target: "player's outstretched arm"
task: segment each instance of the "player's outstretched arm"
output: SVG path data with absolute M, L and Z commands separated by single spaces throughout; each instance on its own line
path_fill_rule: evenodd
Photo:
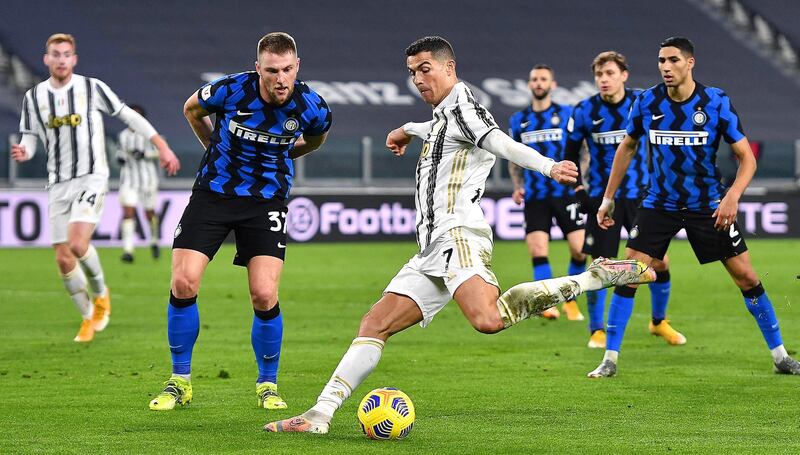
M 289 152 L 289 157 L 292 159 L 296 159 L 307 154 L 312 152 L 322 146 L 327 137 L 327 132 L 321 135 L 315 136 L 306 136 L 305 134 L 296 141 L 293 147 Z
M 517 205 L 521 205 L 524 200 L 525 191 L 523 171 L 523 168 L 508 160 L 508 168 L 514 189 L 512 193 L 512 199 Z
M 401 127 L 393 130 L 387 135 L 386 146 L 390 151 L 397 156 L 403 156 L 408 145 L 415 135 L 421 138 L 427 137 L 431 129 L 432 121 L 419 123 L 409 122 Z
M 167 170 L 168 175 L 172 176 L 180 169 L 180 163 L 176 156 L 162 136 L 160 136 L 150 122 L 139 113 L 127 106 L 123 106 L 116 115 L 135 132 L 143 135 L 148 138 L 158 150 L 161 166 Z
M 576 182 L 577 176 L 577 167 L 570 161 L 557 162 L 542 155 L 534 149 L 516 141 L 498 129 L 493 129 L 484 136 L 479 146 L 485 150 L 525 168 L 539 172 L 563 184 L 572 184 Z
M 748 140 L 744 137 L 731 145 L 732 152 L 738 159 L 739 165 L 735 179 L 728 191 L 711 217 L 716 218 L 715 223 L 715 227 L 719 230 L 728 229 L 734 222 L 738 213 L 738 201 L 752 179 L 757 169 L 757 164 Z
M 597 220 L 598 224 L 603 230 L 614 225 L 613 215 L 614 209 L 614 197 L 625 175 L 634 155 L 637 151 L 638 140 L 627 134 L 619 145 L 616 151 L 602 203 L 597 212 Z

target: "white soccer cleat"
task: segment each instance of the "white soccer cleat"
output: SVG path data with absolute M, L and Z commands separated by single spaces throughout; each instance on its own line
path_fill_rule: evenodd
M 655 281 L 656 277 L 656 273 L 653 269 L 642 262 L 637 260 L 622 260 L 606 259 L 601 257 L 593 261 L 586 270 L 601 282 L 602 287 L 621 286 L 632 284 L 643 284 Z
M 612 360 L 608 359 L 604 359 L 598 367 L 594 370 L 588 373 L 587 377 L 591 378 L 595 378 L 612 377 L 616 375 L 616 364 Z

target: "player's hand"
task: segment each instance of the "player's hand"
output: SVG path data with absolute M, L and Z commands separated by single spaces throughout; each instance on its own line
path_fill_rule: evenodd
M 512 193 L 512 199 L 517 205 L 521 205 L 524 201 L 525 189 L 524 187 L 520 187 L 515 189 Z
M 579 203 L 578 212 L 582 214 L 588 214 L 589 210 L 590 202 L 588 194 L 584 188 L 581 185 L 575 192 L 575 196 Z
M 11 144 L 11 155 L 12 159 L 18 162 L 22 162 L 29 159 L 25 146 L 18 144 Z
M 606 230 L 615 224 L 613 218 L 615 207 L 615 203 L 614 199 L 604 197 L 596 215 L 598 225 L 602 229 Z
M 719 231 L 728 230 L 736 220 L 738 212 L 738 198 L 728 193 L 721 201 L 718 207 L 711 216 L 715 218 L 715 228 Z
M 393 130 L 387 135 L 386 146 L 395 156 L 403 156 L 409 143 L 413 137 L 407 134 L 406 134 L 402 127 Z
M 571 184 L 577 182 L 578 170 L 574 162 L 569 160 L 565 160 L 556 163 L 551 170 L 550 175 L 551 178 L 562 184 Z
M 173 176 L 177 173 L 180 168 L 180 162 L 179 160 L 169 146 L 165 145 L 159 148 L 159 159 L 161 167 L 164 168 L 169 176 Z

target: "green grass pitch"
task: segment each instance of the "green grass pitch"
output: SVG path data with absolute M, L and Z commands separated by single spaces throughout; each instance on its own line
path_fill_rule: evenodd
M 193 371 L 194 401 L 189 407 L 166 413 L 149 412 L 147 404 L 170 373 L 165 320 L 169 278 L 169 256 L 155 263 L 142 248 L 133 265 L 121 264 L 118 249 L 100 250 L 112 294 L 113 312 L 110 327 L 87 346 L 72 342 L 80 320 L 59 279 L 50 249 L 0 250 L 0 453 L 373 453 L 550 453 L 709 452 L 798 453 L 800 446 L 797 394 L 800 378 L 774 375 L 768 351 L 738 292 L 719 263 L 699 267 L 686 241 L 675 241 L 671 247 L 673 287 L 668 316 L 688 338 L 688 345 L 673 348 L 648 334 L 649 291 L 641 289 L 621 353 L 619 376 L 608 380 L 589 380 L 584 375 L 599 363 L 603 352 L 586 348 L 588 334 L 584 322 L 530 320 L 495 336 L 474 332 L 453 302 L 425 329 L 414 327 L 390 339 L 378 368 L 339 411 L 328 436 L 262 433 L 265 421 L 292 416 L 309 408 L 354 336 L 361 316 L 378 297 L 390 278 L 415 251 L 414 243 L 291 244 L 279 293 L 285 326 L 279 385 L 291 408 L 281 412 L 258 410 L 254 393 L 255 365 L 249 339 L 252 315 L 244 269 L 230 265 L 233 250 L 226 246 L 209 268 L 199 296 L 201 332 L 195 349 Z M 753 261 L 776 308 L 787 349 L 800 351 L 800 241 L 749 240 Z M 367 390 L 390 385 L 409 393 L 417 408 L 417 422 L 407 441 L 369 442 L 357 429 L 356 406 Z M 523 242 L 499 242 L 495 245 L 494 268 L 504 288 L 530 278 L 530 264 Z M 556 275 L 567 269 L 566 244 L 555 241 L 549 253 Z

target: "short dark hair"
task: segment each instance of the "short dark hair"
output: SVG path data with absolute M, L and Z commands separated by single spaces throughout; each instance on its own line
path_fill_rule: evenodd
M 594 59 L 592 63 L 591 67 L 593 74 L 597 69 L 597 68 L 602 66 L 609 62 L 613 62 L 617 65 L 621 72 L 628 71 L 628 67 L 626 59 L 624 55 L 615 51 L 605 51 L 598 54 Z
M 439 36 L 428 36 L 419 39 L 410 44 L 405 51 L 405 55 L 408 57 L 424 52 L 431 52 L 436 59 L 441 60 L 455 60 L 455 55 L 451 44 L 445 39 Z
M 537 63 L 539 64 L 534 65 L 531 71 L 536 70 L 547 70 L 551 73 L 551 77 L 555 80 L 555 73 L 552 67 L 546 64 L 542 63 Z
M 295 41 L 293 37 L 287 33 L 283 32 L 273 32 L 264 36 L 259 40 L 257 48 L 257 57 L 261 55 L 264 52 L 281 55 L 286 53 L 291 52 L 297 55 L 297 49 Z
M 140 105 L 136 104 L 130 104 L 128 107 L 141 115 L 146 118 L 146 112 L 144 108 Z
M 690 57 L 694 57 L 694 45 L 691 40 L 685 37 L 670 37 L 665 40 L 660 44 L 660 48 L 669 47 L 675 47 L 679 49 L 685 56 Z

